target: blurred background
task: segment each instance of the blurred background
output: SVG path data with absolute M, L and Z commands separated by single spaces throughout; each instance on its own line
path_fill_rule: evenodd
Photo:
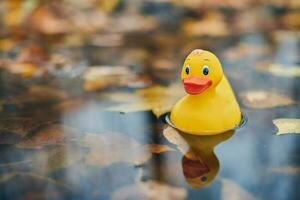
M 300 199 L 298 188 L 300 180 L 299 136 L 295 134 L 275 135 L 281 127 L 274 119 L 291 118 L 295 121 L 283 127 L 284 133 L 299 132 L 300 104 L 300 0 L 294 0 L 50 0 L 0 0 L 0 199 L 201 199 Z M 202 149 L 195 151 L 216 177 L 207 188 L 198 183 L 204 170 L 203 163 L 189 161 L 187 155 L 188 149 L 193 148 L 189 141 L 182 142 L 173 132 L 164 132 L 163 114 L 170 111 L 175 102 L 185 94 L 179 80 L 179 74 L 185 57 L 193 50 L 198 48 L 212 51 L 217 55 L 232 86 L 243 111 L 249 117 L 248 125 L 215 149 L 216 155 L 212 154 L 214 146 L 209 146 L 208 153 Z

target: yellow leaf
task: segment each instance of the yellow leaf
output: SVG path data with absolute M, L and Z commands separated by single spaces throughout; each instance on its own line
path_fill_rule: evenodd
M 257 70 L 265 73 L 269 73 L 275 76 L 288 77 L 300 77 L 300 67 L 299 65 L 285 66 L 280 64 L 276 64 L 274 63 L 272 64 L 267 64 L 261 65 L 257 67 Z
M 290 105 L 296 103 L 292 99 L 288 97 L 281 94 L 273 93 L 275 92 L 270 92 L 262 90 L 252 90 L 254 91 L 250 91 L 242 92 L 240 95 L 244 104 L 248 107 L 251 108 L 261 109 L 266 108 L 270 108 L 274 107 Z
M 174 84 L 167 87 L 161 86 L 155 86 L 147 88 L 141 89 L 136 90 L 135 93 L 118 93 L 106 94 L 107 97 L 115 101 L 123 102 L 119 104 L 106 109 L 112 111 L 116 111 L 126 113 L 130 112 L 145 111 L 152 110 L 153 113 L 158 117 L 165 113 L 169 112 L 174 104 L 184 95 L 184 91 L 179 84 Z
M 282 119 L 277 119 L 273 120 L 273 122 L 278 129 L 278 131 L 276 135 L 278 135 L 290 133 L 300 133 L 300 119 L 284 118 L 280 118 Z

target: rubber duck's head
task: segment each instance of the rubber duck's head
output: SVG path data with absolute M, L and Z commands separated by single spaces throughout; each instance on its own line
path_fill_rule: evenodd
M 218 85 L 221 80 L 223 76 L 223 72 L 221 64 L 218 58 L 211 52 L 199 49 L 195 49 L 186 58 L 182 68 L 181 76 L 184 86 L 186 92 L 191 95 L 196 95 L 201 93 Z

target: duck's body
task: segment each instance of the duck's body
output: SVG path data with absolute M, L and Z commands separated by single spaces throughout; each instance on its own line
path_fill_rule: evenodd
M 192 73 L 182 74 L 182 79 L 185 85 L 185 89 L 189 94 L 176 103 L 171 112 L 170 118 L 172 123 L 180 130 L 186 133 L 201 135 L 211 135 L 221 133 L 233 129 L 239 125 L 241 121 L 241 112 L 231 87 L 227 79 L 222 70 L 221 65 L 214 55 L 209 52 L 205 51 L 200 55 L 191 53 L 186 60 L 184 65 L 188 65 L 192 70 L 194 66 L 199 66 L 199 62 L 208 57 L 210 61 L 210 74 L 202 75 L 197 75 L 198 71 L 191 75 Z M 209 64 L 205 64 L 206 68 Z M 200 85 L 197 90 L 198 84 Z

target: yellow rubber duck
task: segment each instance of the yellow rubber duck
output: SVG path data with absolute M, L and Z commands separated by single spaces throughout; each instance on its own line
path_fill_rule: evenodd
M 183 65 L 181 73 L 181 77 L 185 90 L 189 94 L 180 100 L 179 100 L 172 109 L 170 116 L 170 123 L 176 128 L 183 132 L 198 135 L 212 135 L 222 133 L 226 131 L 234 129 L 240 125 L 242 118 L 241 112 L 232 89 L 226 77 L 223 72 L 221 64 L 217 57 L 211 52 L 199 49 L 196 49 L 188 55 Z

